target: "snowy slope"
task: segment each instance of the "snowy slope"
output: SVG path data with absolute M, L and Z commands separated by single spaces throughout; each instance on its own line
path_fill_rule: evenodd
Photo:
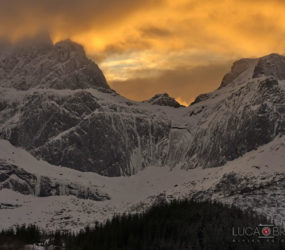
M 95 201 L 88 199 L 79 199 L 71 195 L 65 196 L 36 197 L 32 195 L 23 195 L 8 189 L 1 189 L 0 194 L 1 207 L 0 211 L 1 227 L 5 228 L 16 224 L 27 223 L 34 223 L 45 229 L 63 229 L 76 230 L 93 223 L 97 220 L 101 222 L 117 213 L 130 212 L 141 212 L 155 202 L 177 198 L 213 199 L 223 202 L 237 205 L 244 209 L 250 208 L 266 215 L 278 215 L 278 219 L 284 220 L 284 194 L 283 189 L 285 185 L 285 136 L 277 138 L 272 142 L 244 155 L 222 167 L 205 169 L 197 168 L 186 171 L 179 168 L 171 169 L 167 167 L 149 167 L 133 176 L 127 177 L 105 177 L 92 173 L 84 173 L 62 167 L 52 166 L 42 161 L 38 161 L 29 154 L 10 145 L 7 148 L 7 142 L 1 140 L 1 146 L 9 149 L 0 157 L 17 164 L 24 169 L 35 174 L 56 178 L 60 181 L 78 182 L 82 185 L 95 186 L 109 195 L 110 200 Z

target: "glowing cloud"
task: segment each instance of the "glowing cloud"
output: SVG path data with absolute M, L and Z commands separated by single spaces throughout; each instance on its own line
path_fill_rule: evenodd
M 0 0 L 0 34 L 14 39 L 28 33 L 32 33 L 43 28 L 50 30 L 54 40 L 59 40 L 68 37 L 84 45 L 88 54 L 98 62 L 103 69 L 111 85 L 120 92 L 128 97 L 140 100 L 148 97 L 155 92 L 167 92 L 188 103 L 200 93 L 209 91 L 217 87 L 223 75 L 229 68 L 232 61 L 241 57 L 254 57 L 274 52 L 283 53 L 285 49 L 283 39 L 285 31 L 284 1 L 278 0 L 267 1 L 263 0 L 176 0 L 104 0 L 16 0 L 12 1 Z

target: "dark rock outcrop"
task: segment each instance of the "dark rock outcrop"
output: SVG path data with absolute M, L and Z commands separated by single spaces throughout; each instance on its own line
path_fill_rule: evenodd
M 207 94 L 201 94 L 194 100 L 195 101 L 190 104 L 191 105 L 207 100 L 208 98 L 209 100 L 209 95 Z
M 259 59 L 257 64 L 254 70 L 253 78 L 256 78 L 262 76 L 271 76 L 279 80 L 284 80 L 285 78 L 285 57 L 281 55 L 277 54 L 271 54 L 266 56 Z
M 100 201 L 104 200 L 109 199 L 108 195 L 103 193 L 100 191 L 90 187 L 86 187 L 73 183 L 64 184 L 58 180 L 49 178 L 44 176 L 37 176 L 30 173 L 12 164 L 2 160 L 0 160 L 0 190 L 5 188 L 7 189 L 11 189 L 17 192 L 27 195 L 33 195 L 43 197 L 58 195 L 71 195 L 75 196 L 79 198 L 90 199 Z

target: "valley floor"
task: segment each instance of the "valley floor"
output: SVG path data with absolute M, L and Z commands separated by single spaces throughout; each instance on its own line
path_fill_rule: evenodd
M 34 224 L 45 230 L 72 230 L 77 231 L 88 225 L 93 225 L 97 221 L 102 222 L 115 215 L 128 212 L 132 213 L 141 212 L 152 205 L 161 201 L 185 198 L 193 198 L 197 200 L 215 200 L 228 204 L 233 204 L 243 209 L 251 209 L 272 219 L 276 224 L 282 224 L 285 219 L 285 194 L 284 190 L 285 184 L 285 136 L 277 138 L 272 142 L 246 154 L 242 157 L 228 163 L 222 167 L 206 169 L 201 168 L 186 170 L 176 168 L 172 169 L 168 167 L 149 167 L 143 170 L 136 175 L 128 177 L 105 177 L 92 173 L 85 173 L 62 167 L 57 167 L 36 159 L 24 150 L 14 147 L 4 140 L 0 140 L 0 159 L 14 164 L 28 172 L 40 176 L 46 176 L 57 179 L 58 182 L 77 184 L 83 186 L 94 186 L 101 192 L 108 195 L 110 199 L 99 201 L 78 198 L 72 195 L 66 195 L 43 197 L 32 195 L 24 195 L 10 189 L 4 188 L 0 191 L 0 226 L 2 230 L 18 224 Z

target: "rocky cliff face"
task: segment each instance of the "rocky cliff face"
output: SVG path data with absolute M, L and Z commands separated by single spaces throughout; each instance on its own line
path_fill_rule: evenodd
M 201 166 L 206 167 L 214 167 L 223 165 L 228 161 L 230 161 L 273 140 L 276 136 L 284 134 L 285 128 L 285 98 L 284 77 L 282 72 L 285 72 L 285 68 L 283 64 L 284 58 L 283 56 L 273 54 L 259 59 L 243 59 L 234 63 L 232 71 L 225 76 L 219 89 L 213 92 L 199 96 L 189 108 L 187 112 L 189 119 L 187 123 L 188 130 L 184 134 L 191 134 L 188 147 L 184 147 L 186 155 L 184 165 L 187 168 L 193 168 Z
M 158 145 L 167 137 L 170 130 L 170 121 L 153 114 L 146 110 L 139 109 L 133 104 L 118 101 L 121 97 L 107 93 L 92 92 L 83 90 L 67 92 L 51 91 L 39 91 L 25 93 L 19 98 L 20 93 L 13 94 L 19 97 L 12 100 L 2 100 L 1 105 L 2 109 L 1 118 L 2 125 L 0 132 L 1 138 L 9 140 L 13 144 L 25 148 L 36 156 L 56 165 L 61 165 L 83 171 L 90 171 L 109 176 L 131 175 L 159 159 L 161 150 Z M 13 95 L 8 90 L 7 96 Z M 99 98 L 99 94 L 104 96 Z
M 284 115 L 285 107 L 285 91 L 282 83 L 271 77 L 256 78 L 258 79 L 242 82 L 236 86 L 232 86 L 228 85 L 225 89 L 212 93 L 209 98 L 196 104 L 189 108 L 189 121 L 188 126 L 189 130 L 194 127 L 196 128 L 186 158 L 186 167 L 196 167 L 200 166 L 207 167 L 214 167 L 223 165 L 228 161 L 232 160 L 271 141 L 277 136 L 284 133 L 285 129 L 285 119 Z M 219 99 L 221 93 L 223 97 Z
M 284 80 L 285 78 L 285 57 L 277 54 L 270 54 L 270 55 L 260 58 L 256 64 L 254 71 L 253 78 L 257 78 L 261 76 L 271 76 L 278 80 Z

